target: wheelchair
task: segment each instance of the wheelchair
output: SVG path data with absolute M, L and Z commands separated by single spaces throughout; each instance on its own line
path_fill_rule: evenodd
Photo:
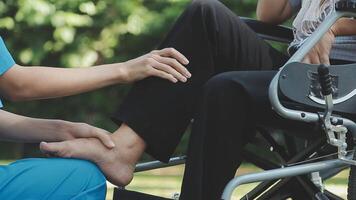
M 351 167 L 348 184 L 348 200 L 356 200 L 356 156 L 353 149 L 356 142 L 356 105 L 356 91 L 354 75 L 356 71 L 356 64 L 332 66 L 304 64 L 300 62 L 309 51 L 340 17 L 356 17 L 356 0 L 341 0 L 336 3 L 336 12 L 330 15 L 295 53 L 277 73 L 270 84 L 269 91 L 269 97 L 273 110 L 285 119 L 308 124 L 305 130 L 298 130 L 301 134 L 295 134 L 295 130 L 277 130 L 269 127 L 257 126 L 255 139 L 244 150 L 244 160 L 255 165 L 265 171 L 238 176 L 233 179 L 227 184 L 221 197 L 224 200 L 231 200 L 233 192 L 239 185 L 256 182 L 261 182 L 243 197 L 242 200 L 256 199 L 277 200 L 288 199 L 305 200 L 309 199 L 326 200 L 341 200 L 342 198 L 325 189 L 323 182 L 347 168 Z M 261 37 L 267 40 L 285 43 L 290 43 L 293 39 L 293 33 L 289 27 L 269 25 L 249 18 L 240 18 Z M 129 191 L 124 188 L 114 188 L 114 200 L 167 200 L 167 198 L 158 197 L 133 191 Z M 167 164 L 156 161 L 138 164 L 134 172 L 139 172 L 184 164 L 186 156 L 171 158 Z M 172 199 L 179 199 L 178 195 Z M 257 153 L 255 147 L 259 148 Z

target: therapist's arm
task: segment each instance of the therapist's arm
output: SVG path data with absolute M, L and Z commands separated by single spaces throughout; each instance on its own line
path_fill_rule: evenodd
M 39 142 L 44 141 L 48 142 L 53 141 L 60 141 L 69 140 L 77 138 L 88 138 L 86 137 L 98 138 L 106 147 L 112 148 L 114 145 L 107 131 L 92 126 L 84 123 L 77 123 L 60 120 L 38 119 L 17 115 L 0 109 L 0 140 L 22 142 Z
M 120 83 L 128 83 L 140 80 L 150 76 L 156 76 L 174 82 L 180 81 L 185 82 L 190 76 L 190 74 L 184 65 L 188 64 L 188 60 L 179 52 L 171 48 L 153 51 L 150 53 L 135 59 L 126 62 L 110 64 L 85 68 L 65 68 L 43 67 L 38 66 L 30 67 L 25 67 L 18 65 L 12 67 L 0 77 L 0 95 L 6 98 L 14 101 L 29 100 L 60 97 L 72 95 L 93 90 L 107 86 Z

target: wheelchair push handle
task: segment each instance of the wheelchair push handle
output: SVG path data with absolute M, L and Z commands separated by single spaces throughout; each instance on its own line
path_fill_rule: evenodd
M 321 87 L 321 91 L 324 96 L 328 96 L 328 95 L 332 94 L 332 79 L 329 72 L 329 68 L 325 65 L 323 64 L 319 66 L 318 69 L 319 82 Z

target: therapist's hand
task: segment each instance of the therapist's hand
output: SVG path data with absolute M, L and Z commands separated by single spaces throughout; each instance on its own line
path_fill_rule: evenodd
M 66 130 L 66 134 L 63 139 L 64 140 L 71 140 L 79 138 L 96 138 L 108 148 L 112 148 L 116 146 L 115 145 L 110 136 L 109 132 L 103 129 L 95 127 L 85 123 L 81 123 L 65 122 L 67 127 Z
M 153 76 L 163 78 L 175 83 L 179 81 L 186 82 L 191 75 L 185 66 L 189 63 L 188 59 L 182 54 L 173 48 L 167 48 L 160 50 L 155 50 L 149 53 L 135 59 L 122 63 L 121 67 L 124 79 L 124 82 L 129 83 L 141 80 L 148 77 Z
M 332 46 L 335 40 L 335 35 L 331 29 L 320 39 L 320 40 L 313 48 L 304 58 L 302 62 L 304 63 L 311 64 L 323 64 L 330 65 L 329 57 Z

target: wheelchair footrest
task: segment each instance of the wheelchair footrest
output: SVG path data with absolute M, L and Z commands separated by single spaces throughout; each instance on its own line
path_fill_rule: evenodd
M 147 194 L 137 192 L 133 191 L 131 191 L 119 188 L 115 188 L 114 191 L 114 193 L 113 200 L 171 200 L 173 199 L 164 198 Z

